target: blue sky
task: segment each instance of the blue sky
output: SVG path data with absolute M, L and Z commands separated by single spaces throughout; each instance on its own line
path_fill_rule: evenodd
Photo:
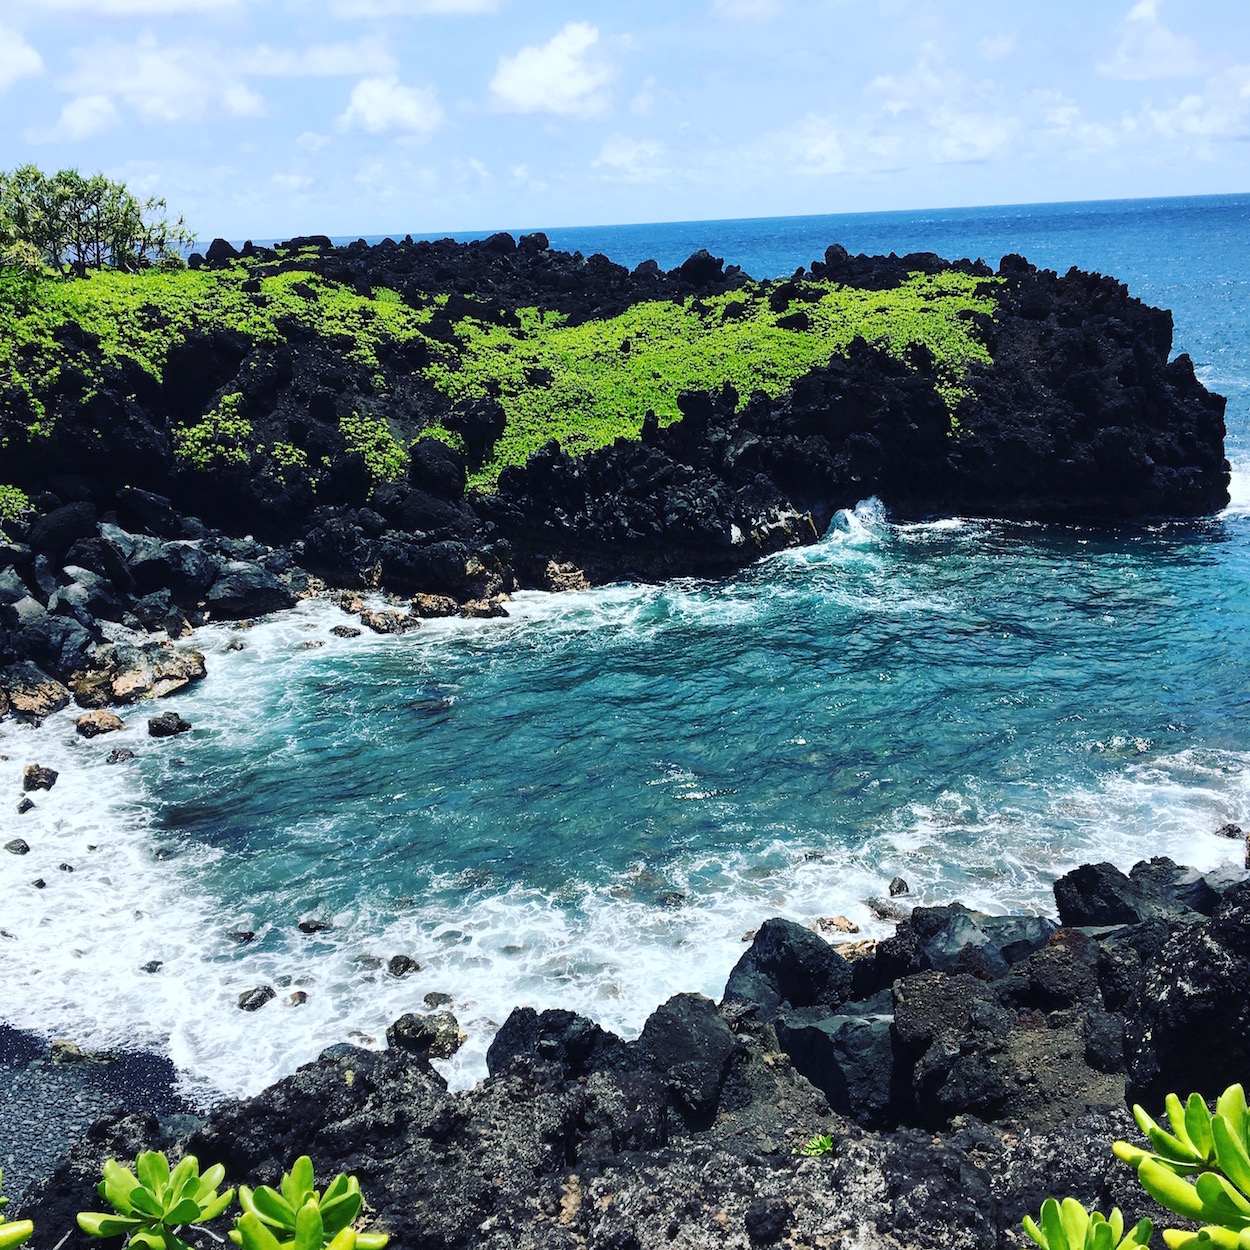
M 1250 2 L 1235 0 L 644 0 L 612 5 L 557 0 L 0 0 L 0 163 L 99 169 L 169 201 L 201 235 L 261 238 L 316 231 L 340 235 L 776 215 L 1039 201 L 1250 191 Z

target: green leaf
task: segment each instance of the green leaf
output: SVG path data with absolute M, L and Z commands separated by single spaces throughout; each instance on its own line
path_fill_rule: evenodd
M 157 1230 L 146 1228 L 137 1231 L 131 1236 L 127 1244 L 127 1250 L 133 1247 L 137 1247 L 141 1250 L 170 1250 L 170 1243 L 178 1244 L 178 1239 L 171 1236 L 163 1229 Z
M 191 1188 L 192 1194 L 198 1186 L 198 1161 L 194 1156 L 188 1155 L 183 1158 L 175 1168 L 169 1178 L 166 1188 L 167 1195 L 173 1198 L 174 1203 L 182 1200 L 184 1189 Z
M 268 1186 L 262 1186 L 253 1191 L 245 1186 L 241 1186 L 239 1192 L 240 1202 L 245 1211 L 253 1212 L 265 1223 L 271 1227 L 285 1230 L 294 1233 L 296 1211 L 283 1195 Z
M 1247 1109 L 1246 1098 L 1243 1086 L 1239 1082 L 1227 1088 L 1216 1102 L 1216 1114 L 1225 1117 L 1233 1134 L 1245 1144 L 1247 1138 Z
M 1138 1166 L 1138 1178 L 1146 1192 L 1167 1209 L 1186 1217 L 1198 1220 L 1202 1218 L 1203 1204 L 1194 1187 L 1162 1165 L 1149 1158 L 1144 1158 Z
M 280 1243 L 255 1214 L 247 1212 L 236 1221 L 237 1243 L 245 1250 L 280 1250 Z
M 359 1191 L 343 1193 L 337 1198 L 328 1202 L 324 1196 L 319 1204 L 326 1236 L 332 1237 L 355 1220 L 359 1214 L 362 1206 L 362 1199 Z
M 1250 1223 L 1250 1204 L 1229 1181 L 1217 1173 L 1205 1172 L 1196 1179 L 1195 1188 L 1207 1209 L 1203 1218 L 1210 1222 L 1240 1229 Z
M 355 1231 L 349 1227 L 340 1231 L 329 1243 L 327 1250 L 357 1250 L 359 1243 L 359 1238 Z
M 233 1187 L 207 1201 L 202 1198 L 197 1200 L 201 1213 L 194 1223 L 203 1223 L 215 1219 L 228 1209 L 233 1200 L 235 1192 Z
M 1200 1094 L 1194 1092 L 1188 1099 L 1185 1109 L 1185 1127 L 1197 1153 L 1205 1159 L 1209 1159 L 1213 1144 L 1211 1124 L 1211 1114 Z
M 166 1155 L 162 1152 L 143 1152 L 136 1159 L 136 1173 L 139 1181 L 154 1194 L 161 1194 L 169 1183 L 170 1171 Z
M 0 1223 L 0 1250 L 10 1250 L 26 1242 L 34 1234 L 34 1224 L 30 1219 Z
M 297 1159 L 289 1172 L 283 1176 L 281 1190 L 283 1196 L 297 1213 L 314 1193 L 315 1180 L 313 1166 L 310 1158 L 305 1155 Z
M 164 1214 L 164 1206 L 160 1199 L 143 1185 L 138 1185 L 129 1193 L 129 1200 L 133 1211 L 137 1214 L 159 1221 Z
M 1091 1221 L 1084 1244 L 1086 1250 L 1115 1250 L 1115 1238 L 1110 1225 L 1103 1223 L 1095 1224 Z
M 1041 1211 L 1041 1226 L 1048 1250 L 1080 1250 L 1080 1247 L 1070 1247 L 1061 1219 L 1060 1204 L 1052 1198 L 1044 1202 Z
M 1212 1122 L 1212 1129 L 1216 1159 L 1220 1169 L 1243 1193 L 1250 1194 L 1250 1160 L 1245 1145 L 1234 1134 L 1228 1121 L 1221 1115 L 1217 1115 Z
M 103 1178 L 98 1189 L 99 1195 L 107 1201 L 121 1214 L 131 1214 L 132 1207 L 130 1195 L 140 1187 L 140 1183 L 134 1174 L 126 1167 L 109 1158 L 104 1164 L 102 1170 Z
M 1131 1231 L 1125 1243 L 1125 1250 L 1131 1250 L 1135 1246 L 1147 1247 L 1152 1239 L 1154 1229 L 1153 1222 L 1148 1218 L 1143 1218 Z
M 389 1234 L 375 1232 L 357 1233 L 356 1250 L 383 1250 L 389 1242 Z M 1026 1217 L 1026 1232 L 1030 1224 L 1036 1230 L 1036 1225 Z
M 316 1201 L 311 1198 L 297 1212 L 294 1250 L 323 1250 L 325 1243 L 324 1229 L 320 1212 Z
M 200 1175 L 199 1185 L 195 1195 L 202 1200 L 210 1198 L 222 1183 L 225 1177 L 225 1167 L 219 1163 L 211 1167 Z
M 359 1184 L 355 1177 L 348 1178 L 345 1174 L 341 1173 L 334 1178 L 321 1197 L 320 1204 L 324 1210 L 327 1203 L 335 1201 L 343 1195 L 352 1192 L 359 1193 Z
M 201 1207 L 193 1198 L 189 1197 L 183 1199 L 167 1212 L 162 1222 L 172 1227 L 197 1222 L 201 1217 Z
M 76 1222 L 81 1230 L 91 1236 L 104 1237 L 116 1237 L 142 1226 L 143 1221 L 133 1217 L 94 1212 L 79 1212 L 76 1217 Z

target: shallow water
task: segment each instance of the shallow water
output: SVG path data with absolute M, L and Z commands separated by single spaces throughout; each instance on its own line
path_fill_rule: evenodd
M 1239 473 L 1230 510 L 1207 522 L 1104 531 L 958 520 L 896 527 L 873 501 L 839 517 L 821 545 L 774 557 L 732 579 L 517 597 L 509 621 L 431 623 L 405 638 L 334 639 L 339 609 L 316 602 L 243 633 L 225 625 L 201 632 L 211 674 L 199 689 L 168 702 L 197 726 L 184 738 L 150 743 L 137 709 L 125 734 L 82 743 L 65 713 L 39 731 L 0 725 L 0 789 L 15 797 L 22 765 L 36 758 L 63 773 L 31 814 L 3 820 L 32 844 L 30 856 L 0 855 L 0 1017 L 92 1046 L 133 1042 L 169 1052 L 199 1096 L 254 1091 L 338 1039 L 383 1045 L 385 1025 L 433 991 L 448 993 L 471 1042 L 446 1068 L 458 1084 L 482 1075 L 488 1038 L 514 1004 L 573 1006 L 628 1034 L 667 994 L 693 988 L 717 996 L 749 930 L 774 913 L 806 921 L 840 911 L 879 934 L 867 904 L 900 872 L 920 902 L 963 900 L 992 909 L 1051 910 L 1054 876 L 1086 858 L 1125 865 L 1154 853 L 1207 867 L 1242 854 L 1213 829 L 1250 816 L 1250 493 Z M 1246 215 L 1244 200 L 1213 207 L 1208 242 L 1192 210 L 1133 236 L 1145 250 L 1123 269 L 1178 290 L 1178 344 L 1229 391 L 1233 456 L 1245 445 L 1250 374 L 1244 347 L 1250 257 L 1227 242 L 1228 213 Z M 279 986 L 281 998 L 253 1015 L 237 1010 L 237 995 L 261 982 Z M 422 969 L 399 980 L 376 963 L 402 952 Z M 1207 266 L 1175 272 L 1179 237 Z M 104 763 L 115 744 L 137 749 L 133 763 Z M 308 918 L 333 926 L 306 936 L 295 925 Z M 258 933 L 246 946 L 228 936 L 242 927 Z M 297 987 L 309 995 L 299 1008 L 282 1002 Z

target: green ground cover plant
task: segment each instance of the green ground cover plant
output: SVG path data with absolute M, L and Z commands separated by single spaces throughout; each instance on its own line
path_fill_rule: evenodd
M 369 414 L 357 411 L 340 418 L 349 449 L 362 452 L 375 482 L 396 476 L 405 468 L 406 452 L 385 419 L 388 386 L 417 373 L 452 402 L 498 396 L 507 425 L 489 460 L 470 476 L 469 489 L 490 490 L 506 465 L 520 465 L 553 438 L 572 456 L 639 435 L 645 414 L 652 409 L 663 426 L 678 420 L 677 397 L 684 390 L 734 386 L 744 402 L 756 391 L 779 397 L 804 374 L 846 351 L 857 335 L 905 361 L 916 343 L 933 352 L 938 384 L 956 431 L 970 364 L 992 364 L 974 317 L 994 313 L 993 281 L 950 270 L 935 275 L 915 274 L 892 291 L 866 291 L 822 281 L 805 282 L 789 307 L 761 284 L 703 299 L 645 301 L 612 318 L 571 325 L 560 313 L 522 308 L 514 326 L 466 315 L 449 338 L 427 333 L 431 318 L 447 303 L 445 295 L 407 302 L 391 289 L 364 294 L 299 267 L 295 255 L 278 265 L 241 261 L 219 270 L 102 271 L 74 281 L 0 270 L 0 391 L 24 410 L 30 438 L 50 435 L 57 416 L 49 400 L 69 368 L 84 402 L 102 385 L 105 367 L 131 360 L 159 383 L 169 350 L 195 332 L 236 331 L 257 344 L 280 345 L 297 329 L 329 344 L 375 391 Z M 175 454 L 191 469 L 248 464 L 259 451 L 280 475 L 300 464 L 304 449 L 287 440 L 261 449 L 235 395 L 226 394 L 203 416 L 174 431 Z M 88 351 L 66 351 L 63 331 L 72 323 L 95 345 Z M 422 434 L 456 444 L 459 437 L 437 423 Z M 422 362 L 396 366 L 397 358 Z

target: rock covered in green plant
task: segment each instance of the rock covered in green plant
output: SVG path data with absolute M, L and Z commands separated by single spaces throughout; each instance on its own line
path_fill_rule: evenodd
M 1039 1223 L 1026 1216 L 1023 1221 L 1025 1232 L 1043 1250 L 1135 1250 L 1149 1246 L 1153 1233 L 1153 1225 L 1149 1219 L 1143 1219 L 1125 1235 L 1123 1216 L 1117 1207 L 1108 1218 L 1097 1212 L 1090 1213 L 1076 1199 L 1066 1198 L 1061 1203 L 1052 1198 L 1043 1203 Z
M 1221 1094 L 1213 1115 L 1199 1094 L 1191 1094 L 1183 1109 L 1176 1095 L 1169 1095 L 1165 1107 L 1174 1133 L 1163 1130 L 1138 1106 L 1133 1113 L 1154 1148 L 1149 1152 L 1121 1140 L 1113 1144 L 1114 1155 L 1134 1168 L 1145 1191 L 1168 1210 L 1203 1226 L 1198 1232 L 1170 1229 L 1163 1234 L 1167 1246 L 1214 1245 L 1237 1250 L 1250 1250 L 1250 1119 L 1243 1087 L 1236 1083 Z
M 327 1245 L 333 1250 L 383 1250 L 390 1238 L 385 1234 L 357 1233 L 349 1227 L 360 1214 L 363 1201 L 357 1177 L 338 1174 L 322 1193 L 316 1189 L 313 1165 L 309 1156 L 301 1156 L 283 1176 L 279 1189 L 263 1185 L 254 1190 L 240 1186 L 239 1195 L 244 1214 L 236 1221 L 236 1229 L 230 1233 L 231 1239 L 245 1250 L 322 1250 Z
M 89 1235 L 99 1237 L 127 1236 L 127 1245 L 149 1250 L 181 1250 L 187 1244 L 176 1235 L 181 1227 L 208 1222 L 225 1212 L 234 1198 L 234 1189 L 218 1192 L 226 1173 L 220 1164 L 209 1168 L 201 1176 L 196 1156 L 186 1155 L 172 1171 L 164 1152 L 144 1152 L 136 1158 L 134 1171 L 110 1159 L 104 1165 L 98 1192 L 113 1208 L 114 1214 L 83 1212 L 77 1215 L 78 1226 Z
M 31 1220 L 7 1221 L 2 1213 L 10 1201 L 0 1193 L 0 1250 L 11 1250 L 27 1241 L 34 1233 L 34 1224 Z M 0 1169 L 0 1184 L 2 1184 L 3 1173 Z

